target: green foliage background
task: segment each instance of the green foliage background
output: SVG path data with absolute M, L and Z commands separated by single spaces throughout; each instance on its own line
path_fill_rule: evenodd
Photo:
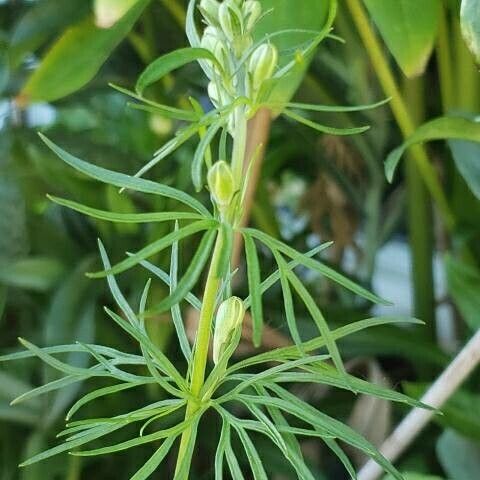
M 379 249 L 394 236 L 407 237 L 414 260 L 413 278 L 414 314 L 428 323 L 409 332 L 390 325 L 360 333 L 340 343 L 343 356 L 372 379 L 387 381 L 418 398 L 480 324 L 480 161 L 479 130 L 472 121 L 480 112 L 480 73 L 460 33 L 460 1 L 430 0 L 419 9 L 415 0 L 364 0 L 364 6 L 376 28 L 391 71 L 400 88 L 404 104 L 416 132 L 413 138 L 402 126 L 402 119 L 387 106 L 363 113 L 318 114 L 319 120 L 340 127 L 369 124 L 373 127 L 366 134 L 341 140 L 314 132 L 283 119 L 275 120 L 250 223 L 304 251 L 310 246 L 312 235 L 336 242 L 335 254 L 327 260 L 341 268 L 346 248 L 356 249 L 355 279 L 368 287 L 372 281 Z M 110 29 L 96 27 L 91 2 L 82 0 L 1 1 L 0 5 L 0 348 L 5 354 L 18 348 L 17 337 L 25 337 L 39 346 L 79 341 L 105 343 L 129 351 L 129 340 L 105 320 L 100 306 L 112 304 L 104 282 L 86 279 L 85 271 L 98 270 L 97 237 L 102 237 L 111 258 L 119 258 L 166 233 L 162 225 L 114 225 L 88 219 L 47 200 L 46 193 L 125 213 L 168 209 L 169 199 L 120 195 L 116 189 L 93 182 L 63 165 L 41 144 L 36 134 L 39 128 L 71 152 L 98 165 L 124 172 L 137 172 L 180 124 L 127 106 L 128 97 L 107 86 L 110 82 L 132 88 L 143 69 L 161 54 L 186 45 L 183 23 L 185 6 L 181 0 L 138 0 L 123 18 Z M 38 479 L 129 478 L 150 454 L 145 446 L 129 453 L 89 459 L 64 456 L 19 471 L 17 465 L 25 458 L 52 445 L 65 412 L 79 395 L 82 385 L 11 408 L 8 404 L 15 396 L 56 377 L 51 369 L 32 360 L 0 366 L 0 479 Z M 360 37 L 350 1 L 341 3 L 334 32 L 347 42 L 326 41 L 311 59 L 306 59 L 280 94 L 294 94 L 297 100 L 327 104 L 367 104 L 389 96 Z M 477 413 L 480 402 L 477 371 L 403 457 L 400 466 L 413 479 L 475 480 L 480 470 L 480 427 Z M 277 10 L 261 24 L 264 33 L 281 27 L 319 29 L 324 24 L 326 1 L 263 1 Z M 192 64 L 174 72 L 147 90 L 150 97 L 174 106 L 185 106 L 190 95 L 205 100 L 204 83 L 197 67 Z M 368 306 L 328 286 L 320 276 L 304 277 L 336 328 L 368 314 Z M 189 171 L 195 143 L 187 142 L 176 154 L 150 172 L 152 177 L 183 190 L 192 191 Z M 326 413 L 355 422 L 354 411 L 367 412 L 372 406 L 347 393 L 314 391 L 301 392 Z M 406 136 L 418 142 L 447 139 L 427 146 L 433 170 L 421 169 L 410 149 L 392 185 L 384 178 L 384 162 L 391 151 L 403 143 Z M 154 387 L 107 398 L 90 416 L 99 417 L 159 398 Z M 346 478 L 336 459 L 316 442 L 305 446 L 318 479 Z M 214 443 L 208 432 L 220 429 L 213 419 L 202 435 L 201 452 L 194 461 L 195 479 L 212 478 Z M 160 316 L 149 327 L 156 344 L 182 362 L 169 316 Z M 369 417 L 371 440 L 378 441 L 408 410 L 394 405 L 383 415 Z M 448 349 L 436 330 L 436 300 L 454 309 L 454 332 L 448 336 Z M 118 278 L 129 299 L 138 300 L 148 275 L 137 268 Z M 272 332 L 286 331 L 285 320 L 278 315 L 281 291 L 274 288 L 265 301 Z M 436 298 L 432 272 L 433 253 L 440 255 L 449 290 L 447 299 Z M 478 53 L 470 32 L 478 32 L 479 2 L 466 0 L 462 18 L 469 29 L 469 45 Z M 285 478 L 285 466 L 272 456 L 270 478 Z M 300 33 L 278 45 L 288 51 L 303 42 Z M 161 300 L 168 292 L 159 285 L 152 285 L 154 298 Z M 273 455 L 268 445 L 259 443 L 262 459 Z M 85 357 L 72 355 L 68 362 L 84 367 Z M 168 269 L 169 256 L 161 254 L 154 261 Z M 302 334 L 313 334 L 303 311 Z M 189 266 L 189 248 L 182 250 L 182 267 Z M 265 273 L 275 262 L 264 254 Z M 305 185 L 306 194 L 297 194 L 297 185 Z M 456 120 L 437 119 L 452 114 Z M 363 459 L 353 457 L 359 466 Z

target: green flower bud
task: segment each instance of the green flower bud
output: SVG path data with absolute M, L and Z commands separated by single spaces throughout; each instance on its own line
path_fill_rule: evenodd
M 238 7 L 234 2 L 228 0 L 220 5 L 219 10 L 219 21 L 223 31 L 228 40 L 232 42 L 236 39 L 242 35 L 242 23 L 241 12 Z
M 222 211 L 229 207 L 235 192 L 235 184 L 232 171 L 229 165 L 224 161 L 217 161 L 210 169 L 207 176 L 208 185 L 210 189 L 212 199 L 218 208 Z
M 231 297 L 222 302 L 217 311 L 213 343 L 213 361 L 217 365 L 222 355 L 234 339 L 237 329 L 241 327 L 245 314 L 245 307 L 243 301 L 237 297 Z
M 247 0 L 244 4 L 242 8 L 242 12 L 244 16 L 245 25 L 246 31 L 251 31 L 260 17 L 262 13 L 262 8 L 260 2 L 257 0 Z
M 208 26 L 205 30 L 202 37 L 201 42 L 201 47 L 206 49 L 212 52 L 224 69 L 227 69 L 229 61 L 227 49 L 225 44 L 221 41 L 220 33 L 217 28 L 212 26 Z M 214 66 L 215 70 L 219 73 L 218 68 Z
M 219 9 L 220 5 L 217 0 L 201 0 L 199 7 L 199 9 L 204 17 L 208 24 L 213 25 L 219 25 Z
M 259 90 L 263 82 L 271 78 L 274 72 L 278 62 L 278 53 L 276 48 L 274 45 L 265 43 L 259 46 L 253 53 L 250 58 L 248 70 L 250 74 L 252 88 L 255 92 Z

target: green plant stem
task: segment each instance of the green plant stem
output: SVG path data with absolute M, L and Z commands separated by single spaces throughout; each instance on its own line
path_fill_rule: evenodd
M 185 28 L 186 11 L 183 6 L 176 0 L 160 0 L 163 5 L 167 9 L 178 24 L 184 31 Z
M 214 249 L 211 262 L 206 281 L 196 337 L 190 388 L 190 392 L 193 398 L 187 402 L 185 420 L 191 418 L 201 407 L 200 393 L 204 384 L 213 320 L 216 306 L 217 295 L 221 287 L 222 279 L 222 274 L 220 266 L 224 241 L 221 229 L 219 231 Z M 247 140 L 247 121 L 243 106 L 235 112 L 235 131 L 232 155 L 232 170 L 238 186 L 242 184 L 244 162 Z M 176 470 L 178 474 L 183 461 L 191 462 L 191 458 L 186 458 L 187 448 L 193 432 L 189 426 L 182 434 L 177 461 Z M 189 465 L 187 471 L 191 470 Z M 230 259 L 233 253 L 230 252 Z
M 187 404 L 185 419 L 187 420 L 201 408 L 199 397 L 204 381 L 214 314 L 216 305 L 216 300 L 222 279 L 218 276 L 223 242 L 221 231 L 219 230 L 205 286 L 202 307 L 200 313 L 194 353 L 190 389 L 193 399 L 189 400 Z M 192 428 L 187 428 L 182 434 L 177 461 L 176 471 L 178 472 L 186 454 L 186 450 L 192 434 Z
M 436 341 L 435 302 L 435 296 L 433 270 L 434 238 L 431 200 L 425 185 L 419 175 L 415 159 L 410 152 L 405 159 L 405 172 L 407 191 L 408 215 L 408 226 L 412 259 L 411 265 L 413 281 L 414 297 L 414 309 L 415 315 L 425 321 L 426 327 L 422 332 L 428 332 L 431 340 Z M 424 84 L 422 77 L 411 80 L 405 80 L 404 85 L 405 98 L 409 105 L 411 114 L 417 123 L 423 122 L 425 117 Z
M 438 67 L 440 79 L 440 86 L 442 98 L 443 111 L 446 113 L 454 107 L 455 100 L 452 71 L 453 72 L 451 45 L 451 34 L 447 19 L 447 13 L 443 4 L 441 8 L 439 27 L 439 32 L 437 46 L 437 51 Z
M 390 104 L 397 123 L 405 138 L 409 137 L 416 131 L 416 126 L 408 110 L 381 46 L 362 5 L 360 0 L 347 0 L 347 4 L 354 22 L 366 49 L 383 90 L 391 99 Z M 415 146 L 410 150 L 417 166 L 418 171 L 426 185 L 438 208 L 440 214 L 447 228 L 451 231 L 455 225 L 455 219 L 434 168 L 430 162 L 424 146 Z

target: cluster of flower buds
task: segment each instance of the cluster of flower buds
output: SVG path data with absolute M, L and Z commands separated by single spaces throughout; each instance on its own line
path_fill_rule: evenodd
M 227 162 L 223 161 L 218 161 L 210 168 L 207 177 L 208 184 L 212 200 L 219 211 L 221 215 L 225 216 L 228 212 L 235 194 L 235 180 L 231 168 Z
M 215 364 L 217 364 L 228 347 L 233 346 L 232 343 L 235 339 L 235 335 L 242 324 L 245 314 L 245 307 L 243 302 L 239 297 L 232 296 L 221 303 L 217 311 L 214 334 L 213 345 L 213 359 Z
M 252 32 L 256 24 L 262 15 L 261 3 L 257 0 L 225 0 L 221 3 L 217 0 L 201 0 L 199 8 L 207 24 L 200 45 L 212 52 L 222 67 L 221 71 L 217 66 L 213 65 L 208 92 L 212 102 L 217 108 L 230 104 L 234 98 L 241 96 L 255 98 L 264 82 L 272 77 L 278 62 L 278 54 L 276 48 L 270 44 L 262 44 L 253 50 L 247 63 L 246 74 L 241 76 L 243 81 L 239 81 L 238 76 L 240 59 L 245 60 L 245 56 L 252 46 L 253 42 Z
M 238 58 L 252 45 L 252 38 L 251 33 L 262 12 L 261 6 L 259 0 L 225 0 L 221 3 L 216 0 L 201 0 L 199 8 L 207 23 L 218 30 L 232 46 L 233 52 Z

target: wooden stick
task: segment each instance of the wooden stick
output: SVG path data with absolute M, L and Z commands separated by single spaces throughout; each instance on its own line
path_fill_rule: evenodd
M 480 329 L 454 359 L 420 401 L 437 409 L 441 408 L 473 371 L 480 361 Z M 380 449 L 381 453 L 391 462 L 395 462 L 408 447 L 429 422 L 435 413 L 431 411 L 418 408 L 414 408 L 397 427 L 392 434 L 384 443 Z M 358 480 L 377 480 L 383 473 L 382 467 L 370 459 L 358 473 Z

